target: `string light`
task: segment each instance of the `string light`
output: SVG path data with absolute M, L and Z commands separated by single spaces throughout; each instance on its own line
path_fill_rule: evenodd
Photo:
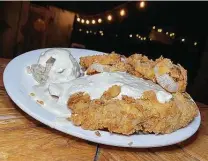
M 172 37 L 176 34 L 174 33 L 172 33 L 171 32 L 170 37 Z
M 126 13 L 124 9 L 120 10 L 120 16 L 125 16 Z
M 86 20 L 86 24 L 89 24 L 89 20 Z
M 140 3 L 140 8 L 144 8 L 145 7 L 145 3 L 146 2 L 142 1 Z
M 107 17 L 108 21 L 111 21 L 112 19 L 112 15 L 108 15 Z
M 102 23 L 102 19 L 100 17 L 98 20 L 98 23 Z
M 84 23 L 86 21 L 83 19 L 82 18 L 81 23 Z
M 96 22 L 93 18 L 92 23 L 93 24 L 97 23 Z
M 142 41 L 144 41 L 148 39 L 146 38 L 148 37 L 142 37 L 138 34 L 136 34 L 136 37 L 140 39 Z M 86 34 L 92 33 L 92 34 L 96 35 L 97 34 L 97 32 L 93 32 L 92 30 L 86 30 Z M 99 32 L 101 36 L 104 36 L 104 34 L 102 30 L 99 31 L 98 34 Z M 181 38 L 181 42 L 185 42 L 185 38 Z M 129 34 L 129 38 L 132 38 L 133 36 L 133 34 Z M 196 45 L 198 44 L 195 40 L 194 45 L 194 46 L 198 46 Z M 170 35 L 175 35 L 175 33 L 171 33 Z M 152 40 L 150 37 L 148 40 L 151 41 L 152 41 Z M 80 27 L 79 31 L 83 31 Z M 115 36 L 118 37 L 117 33 Z M 166 33 L 168 33 L 167 31 Z
M 80 17 L 79 16 L 77 13 L 76 17 L 77 15 L 77 22 L 81 22 L 82 24 L 86 23 L 84 24 L 96 24 L 98 21 L 98 23 L 102 23 L 102 19 L 100 18 L 96 19 L 98 20 L 91 19 L 87 20 Z M 146 3 L 144 0 L 139 1 L 137 4 L 136 2 L 137 7 L 144 8 L 145 8 L 147 4 Z M 122 17 L 127 15 L 127 10 L 125 8 L 121 8 L 119 11 L 120 16 Z M 107 19 L 108 21 L 112 21 L 114 19 L 113 15 L 114 16 L 113 14 L 109 14 L 108 16 L 107 14 Z M 116 10 L 115 8 L 114 10 Z
M 80 22 L 80 18 L 78 16 L 77 21 Z
M 100 18 L 97 19 L 97 22 L 96 21 L 95 19 L 89 20 L 82 19 L 79 17 L 76 18 L 77 22 L 81 22 L 82 24 L 87 23 L 85 24 L 90 24 L 91 21 L 92 24 L 96 24 L 98 22 L 98 23 L 102 23 L 102 19 Z M 142 40 L 147 40 L 147 38 L 146 37 L 142 37 L 138 34 L 134 35 L 141 40 L 144 41 Z M 165 33 L 165 34 L 171 36 L 169 37 L 174 38 L 175 34 L 176 33 L 170 32 L 172 33 L 166 32 Z M 124 9 L 121 9 L 120 12 L 120 16 L 125 16 L 126 12 Z M 112 21 L 113 19 L 113 17 L 110 13 L 107 17 L 108 22 L 109 21 Z M 90 30 L 87 30 L 86 33 L 87 34 L 91 33 L 95 35 L 98 33 L 96 32 L 94 32 Z M 161 28 L 157 29 L 157 32 L 161 32 L 160 33 L 164 31 L 162 30 L 164 29 Z M 186 41 L 185 38 L 181 38 L 180 40 L 181 42 L 185 42 Z M 103 31 L 99 31 L 101 36 L 105 36 L 104 35 Z M 198 43 L 196 41 L 192 44 L 195 46 L 197 46 Z M 80 28 L 78 31 L 80 31 L 78 32 L 84 31 L 84 30 Z M 131 38 L 134 36 L 131 34 L 129 34 L 129 37 Z M 156 26 L 152 26 L 152 29 L 156 29 Z M 148 40 L 152 41 L 151 37 L 150 39 L 149 37 Z M 115 36 L 118 37 L 117 33 Z

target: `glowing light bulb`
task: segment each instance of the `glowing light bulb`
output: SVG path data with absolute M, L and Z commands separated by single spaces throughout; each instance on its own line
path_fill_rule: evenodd
M 145 3 L 146 2 L 142 1 L 140 3 L 140 8 L 144 8 L 145 7 Z
M 162 29 L 158 29 L 158 32 L 162 32 Z
M 131 39 L 132 35 L 132 34 L 130 34 L 129 36 Z
M 92 20 L 92 24 L 95 24 L 97 22 L 94 20 Z
M 183 38 L 180 40 L 183 42 L 185 42 L 185 39 Z
M 80 18 L 78 16 L 77 21 L 80 22 Z
M 89 20 L 86 20 L 86 24 L 89 24 Z
M 112 19 L 112 15 L 108 15 L 107 17 L 108 21 L 111 21 Z
M 146 40 L 146 37 L 142 38 L 145 40 Z
M 80 33 L 82 30 L 83 29 L 79 29 Z
M 151 28 L 155 29 L 157 27 L 154 26 Z
M 98 23 L 102 23 L 102 19 L 100 17 L 98 20 Z
M 197 42 L 194 42 L 194 46 L 198 45 L 197 44 Z
M 167 35 L 170 33 L 166 32 L 166 36 Z
M 84 23 L 86 21 L 83 19 L 82 18 L 81 23 Z
M 120 16 L 125 16 L 126 13 L 124 9 L 120 10 Z
M 175 33 L 171 33 L 170 36 L 171 37 L 175 35 Z
M 88 34 L 89 32 L 87 29 L 86 33 Z
M 136 37 L 139 37 L 138 33 L 137 35 L 136 33 Z

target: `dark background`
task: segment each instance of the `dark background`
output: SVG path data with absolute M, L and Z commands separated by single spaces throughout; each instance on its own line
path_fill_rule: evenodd
M 162 55 L 173 60 L 174 63 L 179 63 L 188 70 L 188 85 L 187 90 L 195 99 L 208 104 L 207 91 L 208 87 L 207 68 L 208 63 L 206 50 L 207 29 L 208 25 L 206 21 L 208 2 L 154 2 L 156 1 L 146 2 L 146 7 L 143 9 L 139 9 L 138 2 L 109 2 L 105 1 L 93 2 L 77 2 L 73 1 L 67 2 L 68 1 L 59 2 L 51 1 L 53 2 L 43 1 L 32 1 L 31 4 L 47 8 L 50 6 L 55 6 L 59 8 L 77 13 L 82 17 L 100 17 L 104 20 L 109 10 L 113 15 L 117 15 L 115 7 L 118 7 L 118 10 L 123 7 L 128 11 L 126 18 L 115 17 L 111 23 L 105 22 L 95 25 L 84 25 L 76 21 L 76 16 L 73 26 L 72 34 L 67 47 L 70 47 L 72 43 L 76 43 L 85 45 L 86 49 L 99 50 L 97 51 L 109 52 L 114 51 L 127 56 L 137 52 L 138 53 L 142 53 L 153 59 L 157 58 Z M 137 34 L 148 36 L 152 30 L 152 26 L 155 26 L 169 32 L 174 32 L 176 36 L 172 44 L 166 44 L 156 41 L 140 41 L 134 36 Z M 86 30 L 98 33 L 101 29 L 104 33 L 104 36 L 84 33 Z M 2 23 L 0 32 L 2 32 L 6 25 Z M 182 44 L 181 40 L 184 37 L 186 41 Z M 133 34 L 133 38 L 129 38 L 129 34 Z M 192 45 L 197 40 L 197 46 Z M 83 30 L 83 32 L 79 32 L 79 28 Z M 15 49 L 13 57 L 16 56 Z

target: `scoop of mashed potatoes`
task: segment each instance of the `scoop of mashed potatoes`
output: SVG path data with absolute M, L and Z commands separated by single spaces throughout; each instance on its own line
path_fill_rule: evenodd
M 69 50 L 60 48 L 56 48 L 54 49 L 50 49 L 45 52 L 41 54 L 38 60 L 37 64 L 33 64 L 31 67 L 34 78 L 40 83 L 48 82 L 53 83 L 61 83 L 69 81 L 74 79 L 80 76 L 80 67 L 78 63 L 75 59 L 71 54 Z

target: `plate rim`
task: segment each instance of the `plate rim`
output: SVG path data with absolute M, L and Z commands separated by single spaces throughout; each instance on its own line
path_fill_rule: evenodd
M 172 141 L 171 143 L 170 139 L 168 144 L 159 144 L 161 145 L 155 144 L 144 146 L 140 146 L 132 144 L 131 146 L 127 144 L 119 145 L 121 144 L 111 144 L 109 139 L 109 142 L 104 142 L 95 136 L 94 135 L 94 140 L 91 136 L 87 137 L 85 136 L 87 135 L 80 134 L 77 132 L 73 133 L 73 132 L 66 131 L 60 126 L 58 126 L 54 125 L 54 122 L 47 119 L 43 118 L 37 114 L 30 111 L 26 104 L 21 103 L 21 100 L 19 100 L 15 99 L 15 97 L 11 92 L 11 88 L 7 82 L 7 78 L 10 74 L 9 72 L 11 65 L 23 57 L 27 54 L 29 55 L 33 53 L 34 52 L 39 52 L 39 54 L 43 51 L 44 51 L 52 48 L 44 48 L 42 49 L 38 49 L 29 51 L 22 54 L 16 57 L 9 62 L 4 70 L 3 75 L 3 83 L 6 90 L 6 91 L 13 102 L 23 111 L 28 115 L 32 117 L 38 121 L 52 128 L 72 136 L 79 138 L 96 143 L 101 144 L 120 147 L 135 148 L 144 148 L 159 147 L 168 146 L 174 144 L 176 144 L 185 140 L 186 140 L 195 134 L 198 129 L 199 129 L 201 121 L 201 115 L 199 109 L 198 112 L 198 116 L 193 119 L 196 121 L 198 121 L 197 127 L 193 130 L 191 134 L 187 135 L 182 139 L 178 139 L 178 141 Z M 82 51 L 86 51 L 94 53 L 105 53 L 99 51 L 83 49 L 71 48 L 63 48 L 65 49 L 77 51 L 81 50 Z M 55 115 L 51 113 L 49 114 L 54 115 L 53 117 L 54 117 L 56 116 Z M 188 127 L 190 125 L 189 123 Z M 170 134 L 165 134 L 168 135 Z

